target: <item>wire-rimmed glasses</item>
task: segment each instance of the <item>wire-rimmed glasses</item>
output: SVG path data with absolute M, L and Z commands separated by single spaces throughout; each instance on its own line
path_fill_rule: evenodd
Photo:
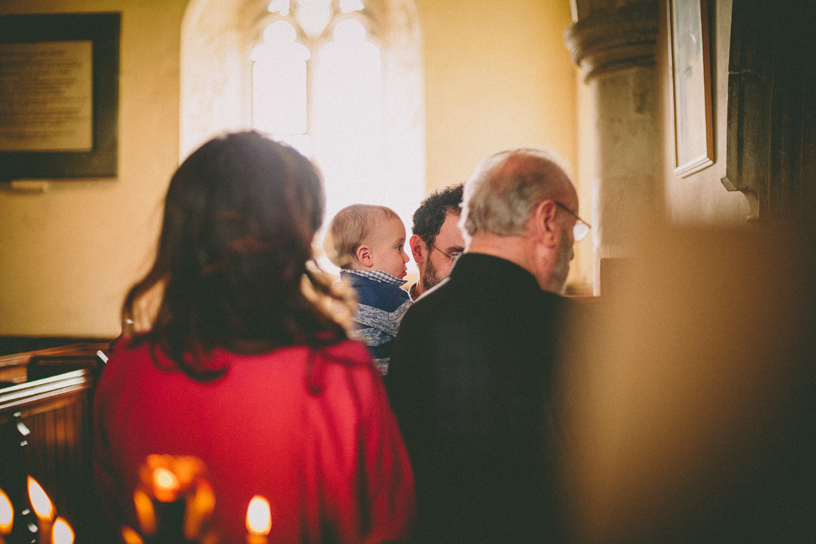
M 573 211 L 563 204 L 556 201 L 555 204 L 569 213 L 577 220 L 573 228 L 573 236 L 575 241 L 580 241 L 586 236 L 591 228 L 591 225 L 582 219 Z
M 435 249 L 450 260 L 451 264 L 453 264 L 454 260 L 459 256 L 461 252 L 456 252 L 455 251 L 453 255 L 450 255 L 436 246 L 432 243 L 428 246 L 434 249 Z

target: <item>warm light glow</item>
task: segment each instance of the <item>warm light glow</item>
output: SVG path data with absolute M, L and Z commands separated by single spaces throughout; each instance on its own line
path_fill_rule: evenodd
M 4 491 L 0 488 L 0 535 L 6 535 L 10 533 L 13 526 L 14 516 L 14 512 L 13 507 L 9 498 Z
M 122 537 L 126 544 L 144 544 L 144 542 L 140 535 L 130 527 L 124 526 L 121 531 Z
M 73 544 L 75 536 L 73 530 L 66 520 L 58 516 L 54 523 L 52 531 L 52 544 Z
M 157 467 L 153 472 L 154 493 L 157 500 L 164 502 L 171 502 L 176 499 L 179 488 L 179 479 L 174 473 L 167 469 L 162 467 Z
M 271 512 L 269 502 L 263 496 L 257 495 L 250 500 L 247 511 L 246 522 L 246 526 L 251 535 L 256 535 L 263 536 L 268 535 L 271 529 Z
M 148 535 L 153 535 L 156 531 L 156 519 L 154 506 L 149 496 L 144 492 L 137 489 L 134 493 L 134 502 L 138 520 L 143 534 Z
M 52 503 L 43 489 L 37 481 L 29 475 L 28 478 L 28 492 L 31 505 L 39 519 L 44 520 L 49 520 L 53 518 L 54 514 L 53 504 Z
M 198 540 L 204 522 L 212 516 L 216 500 L 214 491 L 210 484 L 202 481 L 196 487 L 195 492 L 187 497 L 184 525 L 184 533 L 186 540 L 193 541 Z

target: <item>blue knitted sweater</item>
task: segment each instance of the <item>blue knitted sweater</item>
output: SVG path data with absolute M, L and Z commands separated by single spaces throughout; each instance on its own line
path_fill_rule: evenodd
M 372 272 L 351 270 L 341 270 L 341 277 L 355 289 L 358 297 L 358 305 L 354 315 L 354 338 L 361 341 L 367 345 L 375 362 L 383 375 L 387 374 L 388 365 L 396 334 L 401 320 L 412 303 L 407 291 L 398 286 L 405 282 L 389 274 L 379 271 Z

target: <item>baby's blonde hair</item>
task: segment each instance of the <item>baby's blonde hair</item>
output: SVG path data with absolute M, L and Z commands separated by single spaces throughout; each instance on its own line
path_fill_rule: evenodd
M 333 217 L 328 227 L 323 246 L 327 257 L 335 265 L 342 269 L 348 269 L 357 258 L 356 251 L 373 232 L 379 220 L 399 218 L 398 214 L 386 206 L 355 204 L 345 207 Z

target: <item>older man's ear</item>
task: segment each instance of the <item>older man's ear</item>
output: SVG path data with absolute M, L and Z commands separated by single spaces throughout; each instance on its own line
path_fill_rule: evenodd
M 528 232 L 536 239 L 540 241 L 548 248 L 553 248 L 557 246 L 559 239 L 559 234 L 561 226 L 558 222 L 557 213 L 558 211 L 556 203 L 552 200 L 544 200 L 535 207 L 528 224 Z
M 427 259 L 428 249 L 425 243 L 419 235 L 412 235 L 409 240 L 409 244 L 414 261 L 418 264 L 424 264 L 426 259 Z

